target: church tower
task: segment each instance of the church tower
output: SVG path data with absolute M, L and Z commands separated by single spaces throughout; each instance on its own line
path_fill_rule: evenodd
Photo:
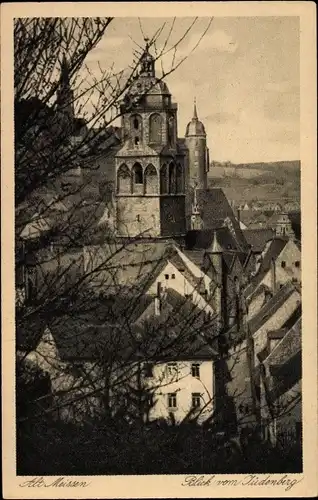
M 207 173 L 209 169 L 209 152 L 206 143 L 206 133 L 204 125 L 198 118 L 196 103 L 194 101 L 194 107 L 193 116 L 186 129 L 185 142 L 188 149 L 189 159 L 189 186 L 193 188 L 197 186 L 197 189 L 207 189 Z
M 59 87 L 57 91 L 57 103 L 58 111 L 66 117 L 67 117 L 71 124 L 73 124 L 75 116 L 74 109 L 74 94 L 70 84 L 69 67 L 68 63 L 64 54 L 61 65 L 61 73 L 60 78 Z
M 146 39 L 146 46 L 140 61 L 138 76 L 134 80 L 121 106 L 123 139 L 123 145 L 115 156 L 116 180 L 116 230 L 117 236 L 133 237 L 139 236 L 148 237 L 167 237 L 185 235 L 185 180 L 186 152 L 178 142 L 177 135 L 177 105 L 171 101 L 171 95 L 166 84 L 155 76 L 155 61 L 150 53 L 148 43 Z

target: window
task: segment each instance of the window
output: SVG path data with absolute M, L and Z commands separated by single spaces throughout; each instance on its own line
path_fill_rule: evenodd
M 135 146 L 138 146 L 140 141 L 138 136 L 137 136 L 134 138 L 134 142 Z
M 177 394 L 175 393 L 168 393 L 168 406 L 171 410 L 172 409 L 177 407 Z
M 144 376 L 148 378 L 153 377 L 153 364 L 151 363 L 145 363 L 144 366 Z
M 171 275 L 171 279 L 175 279 L 175 275 L 174 273 Z
M 296 261 L 295 263 L 295 267 L 298 268 L 300 267 L 300 261 Z
M 174 163 L 172 162 L 170 162 L 169 167 L 169 193 L 171 194 L 175 193 L 176 189 L 176 167 Z
M 133 121 L 133 125 L 135 130 L 138 130 L 139 128 L 139 121 L 137 117 L 135 117 Z
M 138 213 L 136 216 L 136 221 L 139 222 L 140 222 L 140 216 Z
M 154 114 L 150 116 L 149 123 L 149 142 L 151 143 L 155 143 L 160 144 L 162 140 L 162 119 L 160 115 L 158 114 Z
M 169 274 L 165 274 L 165 279 L 168 280 L 169 278 Z
M 284 261 L 281 262 L 281 267 L 284 268 L 286 267 L 286 262 Z
M 192 393 L 192 408 L 200 408 L 201 404 L 201 394 L 199 393 Z
M 134 176 L 134 183 L 137 184 L 143 184 L 143 172 L 142 167 L 140 164 L 136 163 L 133 168 Z
M 193 377 L 200 378 L 200 364 L 198 363 L 193 363 L 191 367 L 191 372 Z
M 176 378 L 178 374 L 178 367 L 176 362 L 171 362 L 167 364 L 167 375 L 170 377 Z

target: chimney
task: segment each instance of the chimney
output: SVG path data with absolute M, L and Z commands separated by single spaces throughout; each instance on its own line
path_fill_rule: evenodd
M 276 290 L 276 264 L 274 260 L 275 259 L 271 259 L 271 268 L 270 266 L 271 272 L 271 286 L 273 294 L 275 294 Z
M 155 316 L 160 316 L 161 310 L 161 306 L 162 290 L 162 286 L 160 282 L 158 282 L 157 285 L 157 294 L 155 298 Z

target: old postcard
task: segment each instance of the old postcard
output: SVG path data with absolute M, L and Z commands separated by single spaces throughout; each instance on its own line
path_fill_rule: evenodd
M 5 498 L 132 498 L 295 497 L 317 495 L 317 452 L 316 167 L 316 43 L 315 4 L 308 2 L 159 2 L 103 3 L 4 3 L 1 9 L 2 185 L 3 477 Z

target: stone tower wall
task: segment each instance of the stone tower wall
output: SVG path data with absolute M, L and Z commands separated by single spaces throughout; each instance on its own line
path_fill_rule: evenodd
M 188 149 L 189 153 L 189 184 L 193 188 L 196 182 L 199 189 L 207 189 L 207 180 L 206 149 L 206 137 L 199 137 L 191 136 L 186 138 L 186 145 Z

